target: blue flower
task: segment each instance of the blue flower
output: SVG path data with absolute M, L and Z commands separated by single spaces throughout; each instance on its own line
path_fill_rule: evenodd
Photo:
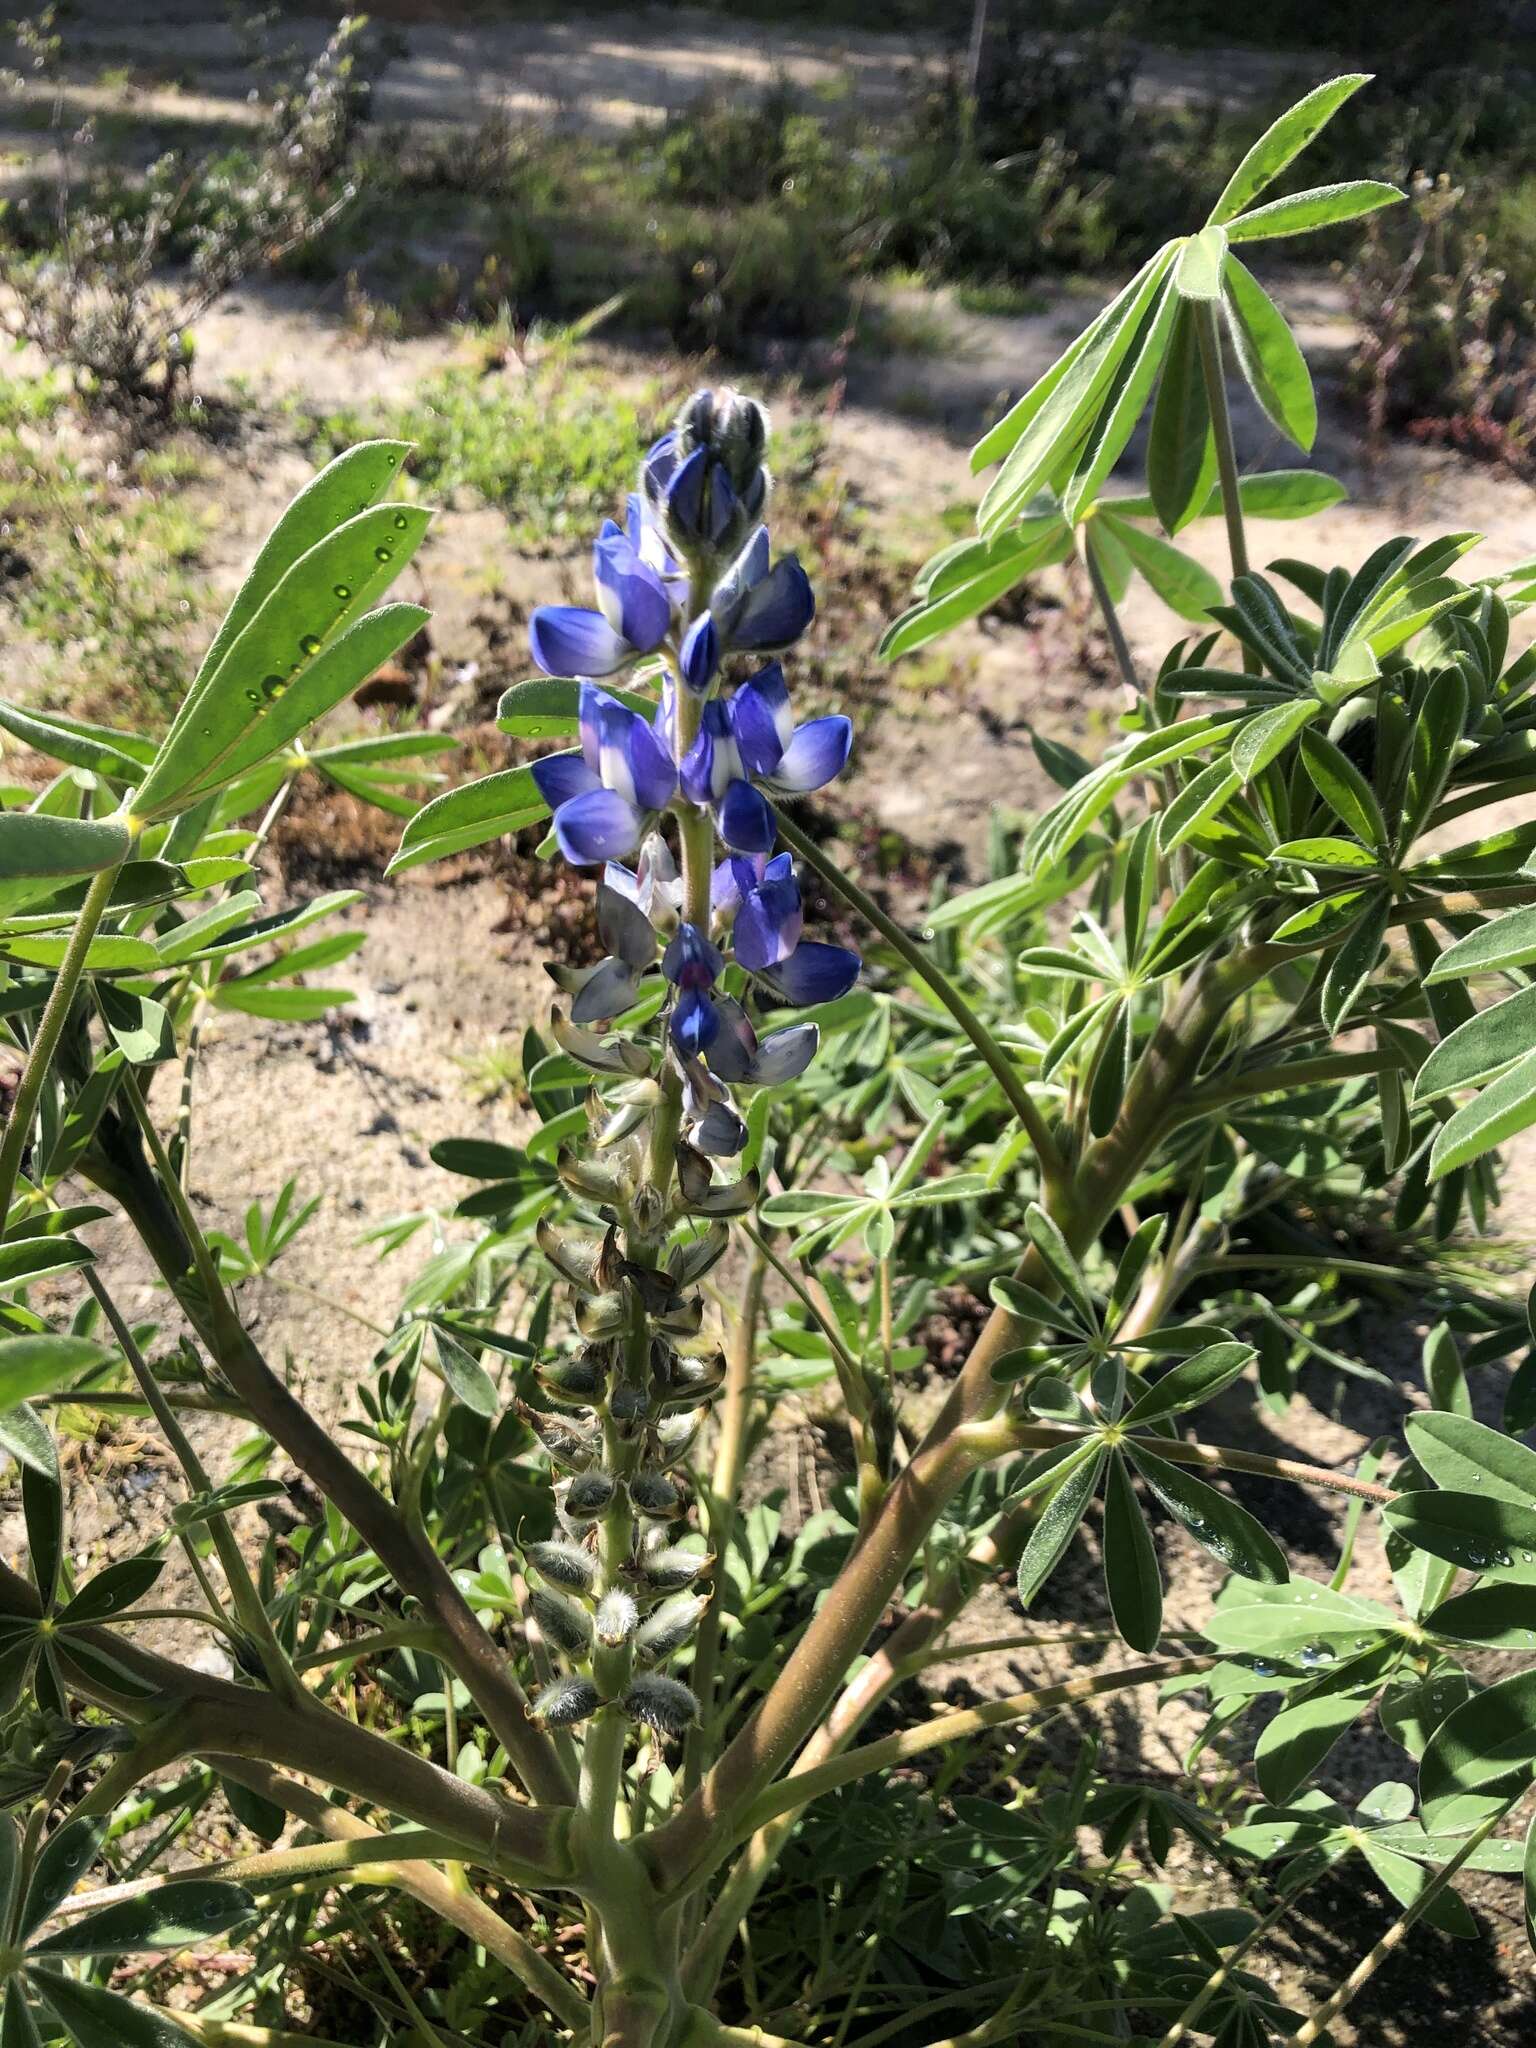
M 606 520 L 592 551 L 599 610 L 557 605 L 537 608 L 530 623 L 530 647 L 535 663 L 548 674 L 564 677 L 608 676 L 661 646 L 672 625 L 676 573 L 660 536 L 645 518 L 638 496 L 630 496 L 627 529 Z
M 851 950 L 821 942 L 802 940 L 783 962 L 761 971 L 760 978 L 787 1003 L 797 1007 L 809 1007 L 834 1000 L 848 992 L 857 980 L 861 965 L 859 955 Z
M 574 1025 L 589 1025 L 621 1015 L 637 1001 L 643 976 L 657 959 L 658 937 L 647 914 L 628 889 L 614 884 L 619 876 L 633 884 L 637 878 L 611 863 L 597 889 L 597 913 L 599 933 L 606 950 L 604 958 L 596 967 L 584 970 L 549 968 L 558 985 L 575 997 L 569 1014 Z
M 711 1073 L 719 1080 L 737 1086 L 775 1086 L 796 1078 L 807 1069 L 819 1045 L 819 1032 L 815 1023 L 804 1022 L 783 1028 L 760 1040 L 740 1003 L 723 996 L 715 999 L 720 1028 L 707 1056 Z
M 581 751 L 547 756 L 531 764 L 535 783 L 553 811 L 556 837 L 565 857 L 577 866 L 621 859 L 632 851 L 643 835 L 647 817 L 669 804 L 677 787 L 677 769 L 659 731 L 600 687 L 584 681 L 580 694 Z
M 695 393 L 683 408 L 675 427 L 651 446 L 642 468 L 642 482 L 648 503 L 674 546 L 683 553 L 734 549 L 765 503 L 769 480 L 762 461 L 768 423 L 760 405 L 732 391 Z
M 732 730 L 743 772 L 781 795 L 803 794 L 824 787 L 846 767 L 852 744 L 852 721 L 838 714 L 795 724 L 781 667 L 776 661 L 761 669 L 735 692 L 730 702 Z
M 768 860 L 733 858 L 719 865 L 712 880 L 712 903 L 722 923 L 732 923 L 731 951 L 737 964 L 756 976 L 783 999 L 802 1007 L 835 999 L 854 985 L 862 965 L 858 954 L 846 948 L 803 939 L 803 898 L 788 852 Z
M 771 564 L 768 530 L 760 525 L 711 596 L 710 607 L 724 643 L 732 648 L 762 652 L 789 647 L 808 627 L 815 616 L 815 600 L 808 576 L 794 554 L 784 555 Z
M 771 807 L 745 778 L 728 702 L 713 698 L 702 706 L 699 730 L 680 766 L 679 779 L 684 795 L 696 805 L 712 808 L 720 835 L 730 849 L 743 853 L 764 853 L 772 849 L 777 830 Z
M 723 956 L 697 925 L 683 921 L 669 943 L 662 961 L 664 975 L 679 990 L 672 1012 L 670 1028 L 674 1044 L 685 1059 L 695 1059 L 707 1050 L 719 1031 L 719 1014 L 712 991 L 724 966 Z

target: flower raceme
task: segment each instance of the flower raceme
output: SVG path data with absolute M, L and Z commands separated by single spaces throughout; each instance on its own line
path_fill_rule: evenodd
M 749 1140 L 737 1093 L 792 1081 L 815 1057 L 819 1028 L 804 1018 L 761 1033 L 752 1006 L 808 1008 L 846 994 L 861 971 L 857 953 L 804 936 L 804 902 L 789 853 L 777 853 L 776 801 L 827 786 L 849 761 L 852 724 L 839 714 L 797 723 L 779 662 L 730 679 L 727 663 L 793 644 L 815 614 L 808 578 L 792 556 L 774 562 L 764 524 L 766 419 L 749 399 L 701 392 L 646 455 L 625 528 L 606 523 L 593 551 L 599 608 L 542 607 L 531 621 L 531 652 L 543 669 L 578 680 L 579 747 L 532 764 L 560 852 L 575 865 L 601 867 L 596 906 L 603 956 L 594 967 L 549 967 L 571 1006 L 553 1025 L 561 1051 L 599 1077 L 588 1103 L 592 1144 L 560 1154 L 561 1179 L 602 1221 L 600 1239 L 540 1224 L 543 1252 L 576 1293 L 580 1351 L 540 1361 L 539 1377 L 557 1412 L 527 1414 L 556 1465 L 560 1541 L 530 1547 L 531 1613 L 566 1668 L 534 1702 L 538 1719 L 569 1727 L 605 1710 L 674 1734 L 698 1711 L 689 1687 L 654 1668 L 687 1642 L 707 1602 L 695 1588 L 710 1562 L 667 1535 L 683 1504 L 674 1471 L 725 1368 L 695 1284 L 726 1249 L 728 1218 L 756 1202 L 757 1171 L 717 1180 L 717 1164 L 740 1156 Z M 648 660 L 658 696 L 649 713 L 600 682 Z M 602 1521 L 610 1539 L 594 1548 L 590 1532 Z

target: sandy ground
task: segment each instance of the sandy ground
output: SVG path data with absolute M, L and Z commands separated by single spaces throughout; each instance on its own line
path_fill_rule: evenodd
M 260 1339 L 329 1417 L 340 1413 L 374 1346 L 364 1321 L 390 1321 L 400 1278 L 357 1239 L 367 1222 L 408 1211 L 449 1209 L 464 1185 L 430 1164 L 430 1145 L 451 1134 L 515 1138 L 520 1122 L 505 1100 L 477 1105 L 464 1061 L 545 1012 L 538 928 L 502 929 L 508 898 L 484 861 L 469 860 L 386 885 L 365 870 L 355 911 L 369 942 L 344 971 L 357 999 L 335 1024 L 295 1026 L 222 1019 L 207 1038 L 191 1186 L 208 1219 L 232 1228 L 250 1201 L 271 1202 L 289 1176 L 324 1201 L 324 1225 L 301 1238 L 275 1281 L 249 1291 Z M 1104 647 L 1071 587 L 1050 577 L 1011 624 L 984 623 L 954 637 L 949 668 L 918 690 L 896 672 L 864 735 L 847 792 L 882 825 L 977 872 L 991 808 L 1030 809 L 1047 790 L 1030 744 L 1031 727 L 1094 750 L 1105 742 L 1119 696 Z M 859 95 L 889 94 L 914 51 L 890 38 L 828 38 L 739 27 L 723 46 L 719 24 L 666 15 L 424 29 L 385 89 L 389 119 L 465 119 L 506 97 L 602 124 L 682 102 L 708 80 L 786 69 L 807 92 L 848 76 Z M 975 497 L 965 450 L 1000 394 L 1021 390 L 1096 308 L 1092 296 L 1058 296 L 1036 316 L 986 321 L 940 303 L 953 343 L 940 354 L 857 361 L 830 429 L 832 459 L 879 530 L 917 555 L 935 544 L 943 511 Z M 1487 571 L 1536 554 L 1536 497 L 1527 487 L 1418 448 L 1393 449 L 1376 470 L 1364 463 L 1353 420 L 1327 392 L 1317 461 L 1350 485 L 1351 502 L 1309 524 L 1307 547 L 1352 565 L 1390 533 L 1474 526 L 1489 536 L 1476 563 Z M 293 290 L 239 293 L 199 331 L 199 370 L 212 391 L 244 378 L 273 400 L 294 389 L 321 401 L 405 394 L 453 355 L 448 340 L 359 347 L 338 322 L 334 294 Z M 1469 2044 L 1518 2042 L 1536 2012 L 1508 1885 L 1480 1892 L 1489 1937 L 1474 1953 L 1430 1940 L 1374 1994 L 1338 2042 L 1421 2048 L 1452 2023 Z M 437 609 L 436 648 L 449 666 L 481 657 L 486 591 L 530 589 L 530 568 L 508 556 L 500 516 L 470 505 L 446 506 L 422 558 L 421 587 Z M 76 1537 L 82 1564 L 151 1531 L 174 1490 L 162 1462 L 134 1443 L 80 1455 Z M 126 25 L 102 3 L 90 9 L 100 62 L 148 60 L 170 43 L 220 118 L 241 104 L 229 45 L 195 5 L 157 3 Z M 1335 1412 L 1301 1403 L 1278 1425 L 1229 1398 L 1210 1433 L 1340 1463 L 1400 1420 L 1401 1402 L 1354 1387 Z M 1065 1758 L 1091 1727 L 1128 1776 L 1176 1777 L 1195 1722 L 1178 1704 L 1159 1715 L 1142 1696 L 1098 1715 L 1066 1717 L 1052 1739 Z M 233 455 L 241 476 L 215 544 L 216 574 L 227 582 L 305 468 L 301 456 L 266 437 Z M 1278 1965 L 1298 1997 L 1315 1990 L 1386 1923 L 1374 1903 L 1344 1898 L 1353 1928 L 1320 1909 Z M 1302 1569 L 1326 1578 L 1337 1546 L 1338 1516 L 1289 1492 L 1254 1486 L 1243 1497 L 1281 1528 Z M 1350 344 L 1334 282 L 1322 275 L 1286 278 L 1281 289 L 1324 373 Z M 1199 1621 L 1218 1582 L 1214 1565 L 1166 1525 L 1160 1530 L 1174 1626 Z M 1330 1789 L 1352 1796 L 1405 1767 L 1402 1756 L 1369 1731 L 1343 1745 L 1323 1774 Z M 1071 1668 L 1066 1654 L 937 1668 L 933 1681 L 1004 1693 Z M 1091 1541 L 1040 1603 L 1042 1624 L 1103 1613 Z M 1138 586 L 1126 622 L 1137 658 L 1152 664 L 1175 633 L 1167 614 Z M 1536 1233 L 1536 1145 L 1518 1150 L 1504 1228 Z M 1257 414 L 1241 413 L 1237 431 L 1245 467 L 1292 463 Z M 1384 1324 L 1373 1334 L 1377 1356 L 1412 1379 L 1417 1333 Z M 963 1632 L 980 1638 L 1018 1625 L 1001 1591 L 983 1600 Z M 797 1456 L 825 1452 L 836 1433 L 812 1412 L 796 1423 Z M 1274 526 L 1253 531 L 1256 562 L 1293 549 L 1296 530 Z M 1224 566 L 1220 525 L 1202 526 L 1185 543 L 1215 570 Z M 129 1257 L 132 1306 L 147 1314 L 156 1296 Z M 1362 1591 L 1382 1584 L 1380 1551 L 1365 1546 Z M 209 1425 L 201 1436 L 216 1461 L 236 1434 Z M 0 1525 L 0 1548 L 10 1555 L 21 1535 L 14 1518 Z M 0 654 L 7 689 L 26 683 Z

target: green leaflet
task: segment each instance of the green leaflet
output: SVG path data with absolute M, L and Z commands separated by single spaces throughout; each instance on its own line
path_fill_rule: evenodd
M 1430 1165 L 1431 1179 L 1438 1179 L 1471 1162 L 1536 1121 L 1536 1051 L 1532 1051 L 1486 1087 L 1476 1100 L 1456 1112 L 1442 1127 L 1433 1143 Z
M 1197 624 L 1206 622 L 1210 607 L 1222 601 L 1221 585 L 1207 569 L 1159 536 L 1141 530 L 1103 508 L 1089 526 L 1090 545 L 1106 530 L 1112 532 L 1135 568 L 1159 597 L 1179 616 Z
M 519 829 L 546 816 L 549 808 L 539 791 L 530 767 L 525 765 L 492 774 L 437 797 L 417 811 L 402 833 L 401 843 L 386 872 L 392 876 L 420 864 L 459 852 Z
M 1085 436 L 1138 330 L 1139 324 L 1172 259 L 1172 249 L 1164 249 L 1114 303 L 1109 317 L 1080 355 L 1076 355 L 1027 424 L 984 497 L 978 513 L 978 529 L 989 538 L 1008 525 Z
M 1228 258 L 1225 276 L 1225 312 L 1239 368 L 1270 421 L 1302 450 L 1312 449 L 1317 427 L 1317 409 L 1310 369 L 1286 321 L 1251 273 L 1234 257 Z
M 1483 972 L 1490 972 L 1528 964 L 1536 958 L 1536 905 L 1528 905 L 1493 918 L 1446 949 L 1433 964 L 1425 978 L 1428 983 L 1439 983 Z
M 1219 1561 L 1242 1576 L 1266 1583 L 1282 1583 L 1289 1577 L 1288 1563 L 1275 1541 L 1256 1519 L 1232 1500 L 1150 1450 L 1148 1439 L 1137 1438 L 1126 1442 L 1125 1449 L 1135 1467 L 1169 1512 Z
M 500 730 L 519 737 L 554 737 L 576 732 L 579 722 L 580 684 L 574 680 L 537 676 L 512 685 L 500 696 L 496 722 Z M 620 689 L 607 682 L 603 686 L 607 693 L 643 717 L 651 718 L 656 711 L 656 700 L 642 693 Z
M 1276 238 L 1310 231 L 1352 220 L 1399 201 L 1404 196 L 1395 186 L 1374 180 L 1353 180 L 1317 188 L 1279 199 L 1229 222 L 1227 231 L 1232 243 Z
M 31 811 L 0 811 L 0 881 L 97 873 L 124 861 L 132 844 L 127 826 L 115 820 L 93 821 L 59 817 Z
M 1536 984 L 1531 984 L 1491 1008 L 1475 1014 L 1434 1048 L 1418 1072 L 1415 1088 L 1415 1102 L 1423 1102 L 1461 1087 L 1476 1085 L 1536 1047 Z
M 1155 1650 L 1161 1634 L 1162 1612 L 1162 1587 L 1155 1545 L 1139 1507 L 1123 1457 L 1118 1452 L 1111 1457 L 1105 1493 L 1103 1536 L 1103 1557 L 1106 1588 L 1117 1629 L 1129 1646 L 1145 1654 Z
M 1149 494 L 1165 531 L 1174 535 L 1193 518 L 1209 496 L 1216 469 L 1215 442 L 1201 361 L 1196 308 L 1181 296 L 1153 412 L 1146 461 Z
M 1473 1695 L 1444 1720 L 1431 1738 L 1420 1765 L 1420 1801 L 1424 1826 L 1432 1833 L 1465 1834 L 1502 1808 L 1536 1777 L 1536 1667 L 1502 1680 Z
M 1054 1570 L 1070 1542 L 1093 1495 L 1107 1455 L 1101 1443 L 1092 1438 L 1057 1469 L 1055 1489 L 1034 1526 L 1016 1570 L 1017 1600 L 1026 1609 Z
M 50 1334 L 0 1338 L 0 1410 L 12 1410 L 20 1403 L 67 1387 L 90 1367 L 100 1364 L 111 1355 L 103 1346 L 85 1338 Z

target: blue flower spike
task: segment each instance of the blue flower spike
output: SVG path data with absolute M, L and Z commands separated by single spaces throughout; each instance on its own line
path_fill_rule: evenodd
M 776 802 L 827 787 L 848 765 L 852 724 L 840 714 L 796 722 L 781 663 L 771 660 L 740 678 L 732 659 L 790 647 L 815 618 L 810 581 L 794 556 L 773 557 L 767 525 L 766 417 L 758 404 L 731 391 L 699 391 L 645 456 L 624 527 L 606 522 L 593 548 L 597 608 L 539 607 L 530 625 L 531 652 L 541 669 L 579 680 L 579 749 L 534 761 L 532 775 L 553 812 L 554 839 L 572 864 L 601 867 L 596 916 L 604 954 L 595 967 L 550 968 L 571 1001 L 569 1028 L 589 1032 L 634 1009 L 658 963 L 669 989 L 661 1014 L 687 1148 L 718 1160 L 739 1154 L 748 1136 L 732 1091 L 782 1085 L 805 1071 L 818 1047 L 818 1026 L 805 1019 L 760 1034 L 757 1009 L 808 1008 L 846 995 L 861 971 L 856 952 L 805 937 L 805 905 L 790 854 L 777 852 Z M 666 821 L 706 813 L 714 842 L 706 919 L 686 914 L 701 879 L 679 873 Z M 660 1098 L 658 1083 L 642 1073 L 612 1106 L 597 1145 L 634 1144 Z M 601 686 L 601 678 L 656 656 L 659 701 L 649 718 Z

